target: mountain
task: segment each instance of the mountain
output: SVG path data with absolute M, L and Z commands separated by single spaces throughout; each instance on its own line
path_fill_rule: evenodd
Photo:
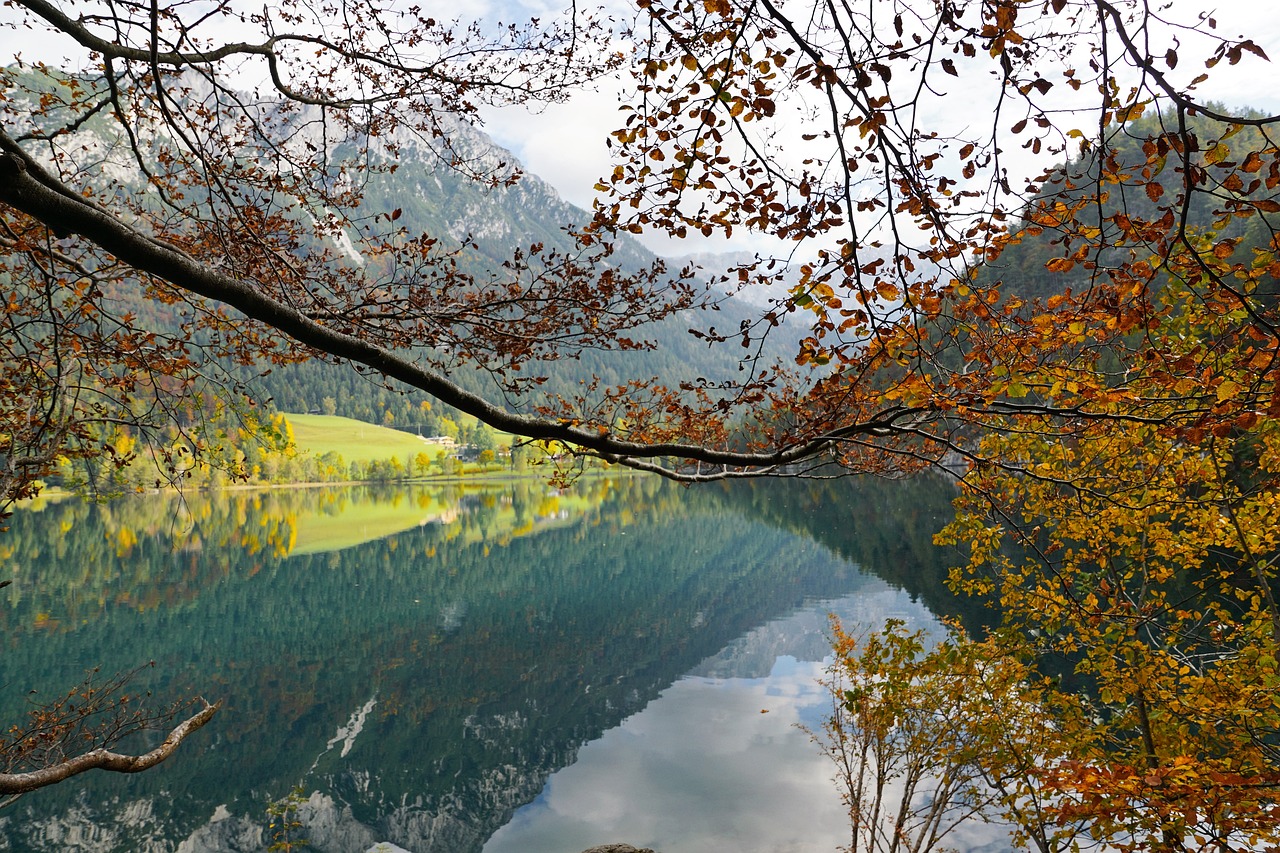
M 341 133 L 337 122 L 316 109 L 281 104 L 246 94 L 239 106 L 277 142 L 246 142 L 243 160 L 274 156 L 286 186 L 291 163 L 318 158 L 348 166 L 315 179 L 333 183 L 326 191 L 338 192 L 345 183 L 360 190 L 360 204 L 326 237 L 303 237 L 303 248 L 327 239 L 336 264 L 380 270 L 387 259 L 362 256 L 359 229 L 394 220 L 409 239 L 424 234 L 436 239 L 439 253 L 454 251 L 459 271 L 482 280 L 503 277 L 503 263 L 539 244 L 545 253 L 575 254 L 578 248 L 568 229 L 589 223 L 591 214 L 564 201 L 552 187 L 535 175 L 523 173 L 517 159 L 472 125 L 448 116 L 437 117 L 439 136 L 402 127 L 376 132 L 366 153 L 328 136 Z M 590 351 L 527 365 L 524 373 L 547 378 L 540 391 L 570 396 L 595 377 L 608 386 L 632 379 L 654 379 L 670 388 L 705 377 L 739 379 L 741 350 L 733 345 L 712 347 L 689 330 L 732 336 L 758 312 L 743 298 L 726 296 L 705 312 L 689 312 L 630 333 L 627 337 L 652 342 L 650 350 Z M 332 398 L 338 415 L 422 426 L 423 396 L 397 387 L 390 388 L 348 366 L 314 362 L 275 369 L 260 377 L 252 366 L 237 372 L 257 399 L 283 411 L 321 411 Z M 164 210 L 145 182 L 114 119 L 106 111 L 87 117 L 59 139 L 82 174 L 110 181 L 93 192 L 117 190 L 132 203 Z M 41 123 L 40 103 L 66 101 L 66 89 L 103 86 L 101 81 L 61 79 L 14 67 L 5 70 L 0 110 L 16 128 Z M 183 306 L 150 299 L 131 285 L 109 295 L 116 310 L 153 329 L 172 332 L 181 326 Z M 315 206 L 304 209 L 258 174 L 244 188 L 244 200 L 286 220 L 296 218 L 304 231 L 329 212 Z M 463 386 L 519 409 L 530 402 L 503 396 L 481 365 L 454 369 L 450 376 Z M 629 235 L 620 235 L 607 262 L 627 271 L 649 267 L 657 259 Z M 192 73 L 170 83 L 170 93 L 187 100 L 194 116 L 208 109 L 209 85 Z M 179 140 L 152 126 L 149 136 L 135 137 L 156 148 L 155 162 L 166 163 L 165 147 L 180 151 Z M 209 189 L 195 181 L 183 190 L 193 200 Z M 769 344 L 766 360 L 787 355 L 787 346 Z M 238 141 L 244 124 L 217 129 Z M 226 155 L 231 170 L 240 154 Z M 468 172 L 489 178 L 474 181 Z
M 517 158 L 475 127 L 455 120 L 449 124 L 450 150 L 446 154 L 409 134 L 396 134 L 378 143 L 381 156 L 395 158 L 395 172 L 373 172 L 365 185 L 361 215 L 398 214 L 397 221 L 411 233 L 430 233 L 455 247 L 465 245 L 471 272 L 495 271 L 517 251 L 539 243 L 547 250 L 572 254 L 578 247 L 568 230 L 589 222 L 592 214 L 564 200 L 552 186 L 534 174 L 523 172 Z M 721 297 L 712 309 L 688 312 L 641 329 L 635 336 L 653 342 L 652 351 L 586 351 L 573 358 L 536 363 L 529 371 L 547 377 L 542 391 L 570 396 L 596 376 L 605 385 L 619 385 L 631 379 L 656 379 L 670 388 L 702 378 L 740 378 L 741 349 L 733 345 L 712 346 L 691 331 L 734 336 L 745 322 L 756 320 L 766 300 L 758 294 L 746 292 Z M 255 387 L 281 411 L 319 411 L 330 397 L 338 414 L 370 421 L 382 420 L 390 410 L 392 423 L 426 426 L 420 396 L 399 387 L 386 388 L 375 379 L 347 367 L 315 361 L 279 369 L 254 381 Z M 611 262 L 634 271 L 652 265 L 658 258 L 629 235 L 619 235 Z M 673 272 L 690 263 L 703 267 L 707 279 L 744 260 L 732 255 L 670 258 L 666 266 Z M 491 185 L 468 178 L 446 162 L 449 156 L 501 177 L 520 172 L 515 183 Z M 481 367 L 451 377 L 470 390 L 493 396 L 497 389 Z M 777 333 L 764 343 L 765 362 L 794 354 L 795 334 Z M 507 400 L 518 408 L 522 401 Z

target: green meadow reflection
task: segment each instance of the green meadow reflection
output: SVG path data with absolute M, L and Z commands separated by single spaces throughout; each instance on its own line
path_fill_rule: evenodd
M 0 832 L 14 850 L 264 850 L 266 804 L 301 784 L 310 797 L 312 850 L 352 851 L 386 840 L 413 852 L 477 850 L 522 805 L 535 799 L 549 774 L 572 763 L 579 748 L 641 709 L 671 683 L 748 631 L 813 600 L 848 596 L 876 580 L 862 571 L 885 571 L 890 582 L 926 596 L 946 568 L 941 555 L 925 546 L 951 494 L 944 483 L 851 485 L 779 484 L 689 490 L 646 477 L 586 480 L 564 495 L 535 480 L 477 489 L 305 489 L 143 497 L 98 505 L 66 500 L 19 512 L 1 542 L 11 586 L 0 592 L 5 648 L 0 664 L 4 720 L 20 714 L 29 689 L 49 696 L 77 682 L 89 666 L 113 673 L 155 659 L 142 684 L 163 699 L 196 693 L 225 702 L 222 712 L 173 762 L 136 777 L 90 776 L 24 798 L 0 816 Z

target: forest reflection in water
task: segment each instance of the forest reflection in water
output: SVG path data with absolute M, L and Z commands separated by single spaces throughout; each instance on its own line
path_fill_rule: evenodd
M 928 623 L 928 610 L 953 607 L 941 587 L 947 557 L 929 544 L 952 496 L 946 483 L 777 483 L 687 490 L 649 477 L 585 480 L 567 494 L 532 480 L 475 488 L 324 488 L 147 497 L 97 504 L 66 500 L 19 511 L 0 544 L 12 584 L 0 596 L 6 650 L 0 662 L 4 720 L 19 715 L 29 689 L 48 697 L 75 684 L 92 665 L 110 673 L 156 660 L 141 686 L 162 699 L 197 693 L 225 702 L 222 712 L 172 763 L 136 777 L 92 776 L 27 797 L 0 817 L 0 834 L 14 850 L 260 850 L 268 846 L 266 805 L 301 785 L 307 799 L 299 808 L 311 850 L 353 851 L 386 842 L 417 853 L 478 850 L 515 816 L 490 849 L 569 849 L 614 839 L 610 830 L 634 833 L 627 841 L 695 851 L 697 836 L 741 835 L 736 849 L 777 849 L 780 836 L 753 829 L 749 820 L 784 828 L 803 849 L 825 849 L 840 807 L 826 767 L 794 722 L 816 723 L 822 697 L 812 686 L 823 653 L 825 610 L 834 607 L 874 625 L 890 614 Z M 732 793 L 754 776 L 767 796 L 763 804 Z M 684 823 L 655 816 L 671 813 L 665 796 L 687 804 Z M 820 804 L 820 791 L 830 798 L 813 815 L 796 813 L 800 802 Z M 600 795 L 594 805 L 568 793 L 575 789 Z M 765 745 L 749 756 L 733 743 Z M 618 752 L 624 742 L 643 744 L 640 752 Z

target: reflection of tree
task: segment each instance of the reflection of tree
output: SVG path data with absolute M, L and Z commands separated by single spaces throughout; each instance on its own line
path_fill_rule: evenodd
M 318 526 L 332 530 L 348 519 L 353 529 L 369 530 L 368 520 L 402 513 L 404 528 L 428 521 L 438 524 L 438 537 L 474 542 L 486 536 L 503 545 L 528 522 L 528 507 L 538 507 L 548 487 L 539 481 L 496 486 L 400 489 L 396 487 L 289 489 L 140 497 L 97 503 L 72 500 L 43 504 L 39 513 L 19 512 L 12 520 L 5 541 L 5 554 L 21 556 L 14 571 L 18 582 L 6 591 L 12 606 L 23 600 L 49 616 L 42 621 L 46 628 L 72 628 L 106 608 L 121 605 L 145 609 L 171 605 L 199 594 L 214 576 L 226 576 L 238 566 L 256 573 L 267 560 L 297 553 L 299 531 Z M 575 515 L 588 510 L 613 488 L 607 481 L 592 481 L 554 505 L 558 515 L 563 507 Z M 192 569 L 194 555 L 207 551 L 228 555 L 227 559 L 204 564 L 198 577 Z M 515 507 L 517 500 L 527 516 L 518 519 Z M 0 626 L 6 626 L 6 610 L 0 608 Z M 358 544 L 358 539 L 336 539 L 349 545 Z M 460 502 L 473 511 L 457 513 Z M 76 531 L 94 531 L 93 535 L 72 534 Z M 394 528 L 373 528 L 377 531 L 395 532 Z
M 238 815 L 259 815 L 262 801 L 304 779 L 350 803 L 356 819 L 383 829 L 438 820 L 437 850 L 473 849 L 515 807 L 535 795 L 547 773 L 571 761 L 578 745 L 620 722 L 684 672 L 743 632 L 813 597 L 842 595 L 858 582 L 856 572 L 800 538 L 746 519 L 711 492 L 681 490 L 654 479 L 583 481 L 581 490 L 548 500 L 544 484 L 506 484 L 499 492 L 458 491 L 459 522 L 429 525 L 336 552 L 283 556 L 245 549 L 168 552 L 142 536 L 127 561 L 99 543 L 102 573 L 118 572 L 120 564 L 149 561 L 147 589 L 182 588 L 161 607 L 116 606 L 104 581 L 89 620 L 66 620 L 52 636 L 31 629 L 31 603 L 19 598 L 6 609 L 10 639 L 20 653 L 0 660 L 0 679 L 10 683 L 36 672 L 53 684 L 67 682 L 82 656 L 104 657 L 108 668 L 139 652 L 157 658 L 159 676 L 151 686 L 170 694 L 195 684 L 226 703 L 214 730 L 215 748 L 119 786 L 87 779 L 92 803 L 182 791 L 151 803 L 168 837 L 185 837 L 220 801 Z M 190 510 L 244 528 L 260 526 L 270 511 L 349 513 L 360 492 L 317 491 L 313 493 L 236 495 L 224 505 Z M 102 543 L 128 513 L 162 512 L 154 506 L 112 510 L 75 505 L 78 523 L 64 538 Z M 335 731 L 372 698 L 377 701 L 348 757 L 324 748 Z M 32 849 L 41 817 L 26 804 L 6 831 Z M 14 519 L 28 543 L 59 529 L 60 515 Z M 556 509 L 556 520 L 539 520 L 528 535 L 514 535 L 499 519 L 534 518 L 541 507 Z M 68 807 L 78 792 L 51 788 L 38 806 L 53 813 Z M 45 558 L 29 563 L 51 581 L 66 565 Z M 417 492 L 395 492 L 402 502 L 415 503 Z M 88 546 L 70 540 L 67 550 L 87 553 Z M 70 584 L 53 580 L 66 596 L 75 594 Z

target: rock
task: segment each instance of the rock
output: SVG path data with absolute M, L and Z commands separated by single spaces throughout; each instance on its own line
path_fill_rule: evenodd
M 637 848 L 629 844 L 621 843 L 611 843 L 590 848 L 582 853 L 656 853 L 651 848 Z

